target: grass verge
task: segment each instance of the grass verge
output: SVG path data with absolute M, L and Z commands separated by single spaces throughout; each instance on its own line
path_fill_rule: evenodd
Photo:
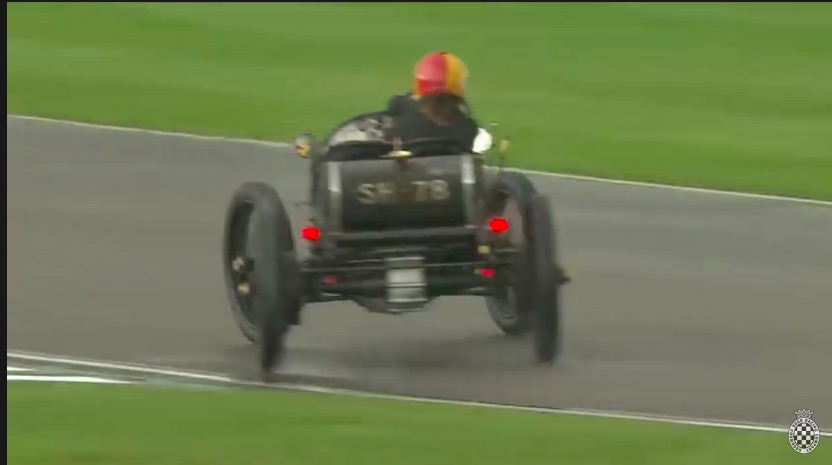
M 19 3 L 7 7 L 7 112 L 169 130 L 283 140 L 300 131 L 322 131 L 348 115 L 382 107 L 390 94 L 406 90 L 413 61 L 429 49 L 449 48 L 464 57 L 472 70 L 470 98 L 481 119 L 496 119 L 516 137 L 513 165 L 534 169 L 826 199 L 832 199 L 832 50 L 827 43 L 832 25 L 832 3 L 782 3 L 758 4 L 563 3 L 539 4 L 500 2 L 471 6 L 452 3 L 343 4 L 309 3 Z
M 7 462 L 16 465 L 53 465 L 88 464 L 128 465 L 326 464 L 359 463 L 363 465 L 458 464 L 499 465 L 551 464 L 570 465 L 694 465 L 723 463 L 784 464 L 828 463 L 832 450 L 822 444 L 809 456 L 801 456 L 792 451 L 784 434 L 725 430 L 607 419 L 534 414 L 490 409 L 437 405 L 292 392 L 166 389 L 150 387 L 11 383 L 7 385 Z

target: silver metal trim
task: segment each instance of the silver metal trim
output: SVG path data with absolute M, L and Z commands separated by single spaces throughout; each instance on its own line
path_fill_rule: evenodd
M 329 211 L 330 215 L 329 222 L 330 231 L 342 232 L 342 220 L 343 198 L 340 162 L 328 162 L 327 178 L 329 195 Z
M 469 155 L 460 156 L 461 170 L 461 176 L 463 199 L 467 224 L 472 224 L 476 222 L 476 172 L 473 157 Z

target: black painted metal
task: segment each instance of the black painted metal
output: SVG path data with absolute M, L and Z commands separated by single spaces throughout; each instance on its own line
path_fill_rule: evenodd
M 463 197 L 461 165 L 460 156 L 444 156 L 442 157 L 416 158 L 403 161 L 384 159 L 346 162 L 340 164 L 342 196 L 342 232 L 360 232 L 449 227 L 466 225 L 465 203 Z

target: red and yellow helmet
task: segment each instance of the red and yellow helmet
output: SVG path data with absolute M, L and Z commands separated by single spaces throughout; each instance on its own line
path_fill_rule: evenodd
M 468 73 L 468 68 L 460 58 L 448 52 L 435 52 L 422 57 L 417 63 L 414 69 L 413 94 L 417 98 L 422 96 L 439 93 L 449 93 L 461 98 L 464 98 Z

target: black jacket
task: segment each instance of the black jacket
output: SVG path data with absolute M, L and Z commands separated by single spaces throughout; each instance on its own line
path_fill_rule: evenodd
M 479 128 L 478 124 L 472 116 L 466 101 L 459 108 L 459 116 L 453 124 L 446 126 L 438 125 L 423 115 L 418 109 L 418 102 L 412 98 L 410 93 L 407 94 L 394 96 L 389 100 L 386 112 L 393 119 L 393 126 L 388 133 L 394 137 L 400 137 L 405 144 L 407 140 L 423 138 L 443 138 L 455 141 L 467 149 L 471 149 Z

